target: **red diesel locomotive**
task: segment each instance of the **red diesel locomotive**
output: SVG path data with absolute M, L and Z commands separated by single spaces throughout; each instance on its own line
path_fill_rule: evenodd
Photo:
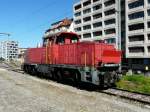
M 118 71 L 120 63 L 121 63 L 121 51 L 115 49 L 115 46 L 100 42 L 79 42 L 79 38 L 77 34 L 70 32 L 62 32 L 51 36 L 52 37 L 44 38 L 43 41 L 43 46 L 40 48 L 29 48 L 26 53 L 25 56 L 25 61 L 23 65 L 23 70 L 28 73 L 34 74 L 39 73 L 46 74 L 52 78 L 59 81 L 66 79 L 70 79 L 75 82 L 85 82 L 100 86 L 109 86 L 113 85 L 116 81 L 118 77 L 117 71 Z

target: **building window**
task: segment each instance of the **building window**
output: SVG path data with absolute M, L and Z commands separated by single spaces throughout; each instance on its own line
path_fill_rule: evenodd
M 93 0 L 93 3 L 96 2 L 100 1 L 98 0 Z
M 83 18 L 83 21 L 86 22 L 91 21 L 91 17 L 90 16 L 88 17 Z
M 81 4 L 75 6 L 75 10 L 77 10 L 81 8 Z
M 83 30 L 86 30 L 91 29 L 91 25 L 85 25 L 87 26 L 83 26 Z
M 110 0 L 104 3 L 105 5 L 105 7 L 115 4 L 115 0 Z
M 129 42 L 142 41 L 144 41 L 144 35 L 137 35 L 133 36 L 129 36 Z
M 102 17 L 102 13 L 98 13 L 98 14 L 93 15 L 93 19 L 97 19 Z
M 75 16 L 76 17 L 81 16 L 81 12 L 78 12 L 74 14 Z
M 148 46 L 148 52 L 150 52 L 150 46 Z
M 144 51 L 144 47 L 129 47 L 129 53 L 143 53 Z
M 89 8 L 84 10 L 83 9 L 83 14 L 86 14 L 91 12 L 91 9 Z
M 102 26 L 102 22 L 97 22 L 99 23 L 94 23 L 93 26 L 93 28 L 101 27 Z
M 144 6 L 144 0 L 138 0 L 134 2 L 133 2 L 128 5 L 130 10 L 131 9 L 138 7 L 143 6 Z
M 105 17 L 106 16 L 110 15 L 115 14 L 116 10 L 115 12 L 115 9 L 110 10 L 103 13 L 105 13 Z
M 150 40 L 150 34 L 148 34 L 148 40 Z
M 91 0 L 89 0 L 83 3 L 83 5 L 84 7 L 90 5 L 91 4 Z
M 108 35 L 108 34 L 112 34 L 116 33 L 116 30 L 114 29 L 107 29 L 109 30 L 105 30 L 105 34 Z
M 144 29 L 144 23 L 138 23 L 140 24 L 130 25 L 129 27 L 129 31 L 137 30 Z
M 83 34 L 83 38 L 91 38 L 91 33 L 85 33 L 87 34 Z
M 140 12 L 134 13 L 129 15 L 129 20 L 140 18 L 144 18 L 144 11 L 142 11 Z
M 105 41 L 110 44 L 112 44 L 116 43 L 116 39 L 114 38 L 109 38 L 111 39 L 106 39 Z
M 150 9 L 147 11 L 148 15 L 149 17 L 150 15 Z
M 76 33 L 77 32 L 81 31 L 81 27 L 77 27 L 79 28 L 75 28 Z
M 115 24 L 116 22 L 116 20 L 114 19 L 109 19 L 111 20 L 104 21 L 105 25 Z
M 81 20 L 77 20 L 76 19 L 75 24 L 80 24 L 81 22 Z
M 146 23 L 148 24 L 148 28 L 150 28 L 150 22 Z
M 97 32 L 93 32 L 93 36 L 95 37 L 96 36 L 102 36 L 102 31 L 95 31 Z
M 93 11 L 98 10 L 102 8 L 102 4 L 99 4 L 93 7 Z

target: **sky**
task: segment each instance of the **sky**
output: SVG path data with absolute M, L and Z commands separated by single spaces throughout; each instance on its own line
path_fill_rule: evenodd
M 9 33 L 12 35 L 8 37 L 9 36 L 4 35 L 0 35 L 0 40 L 14 40 L 19 42 L 19 47 L 23 48 L 36 47 L 38 43 L 42 43 L 42 37 L 45 31 L 49 28 L 50 28 L 51 24 L 67 17 L 70 18 L 72 18 L 73 14 L 73 4 L 79 1 L 80 0 L 0 0 L 0 33 Z

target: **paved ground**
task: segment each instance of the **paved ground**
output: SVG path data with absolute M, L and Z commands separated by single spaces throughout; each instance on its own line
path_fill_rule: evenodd
M 150 109 L 140 104 L 134 103 L 129 102 L 116 97 L 110 96 L 103 94 L 95 92 L 90 92 L 82 90 L 77 89 L 73 87 L 61 84 L 51 81 L 49 81 L 24 74 L 16 73 L 11 71 L 3 70 L 5 69 L 0 69 L 0 112 L 150 112 Z

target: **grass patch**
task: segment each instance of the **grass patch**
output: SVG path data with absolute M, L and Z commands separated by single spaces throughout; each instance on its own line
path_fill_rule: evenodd
M 150 77 L 146 77 L 143 75 L 129 75 L 131 76 L 127 75 L 125 76 L 123 76 L 123 77 L 120 81 L 116 83 L 117 87 L 123 89 L 135 92 L 143 93 L 150 94 Z

